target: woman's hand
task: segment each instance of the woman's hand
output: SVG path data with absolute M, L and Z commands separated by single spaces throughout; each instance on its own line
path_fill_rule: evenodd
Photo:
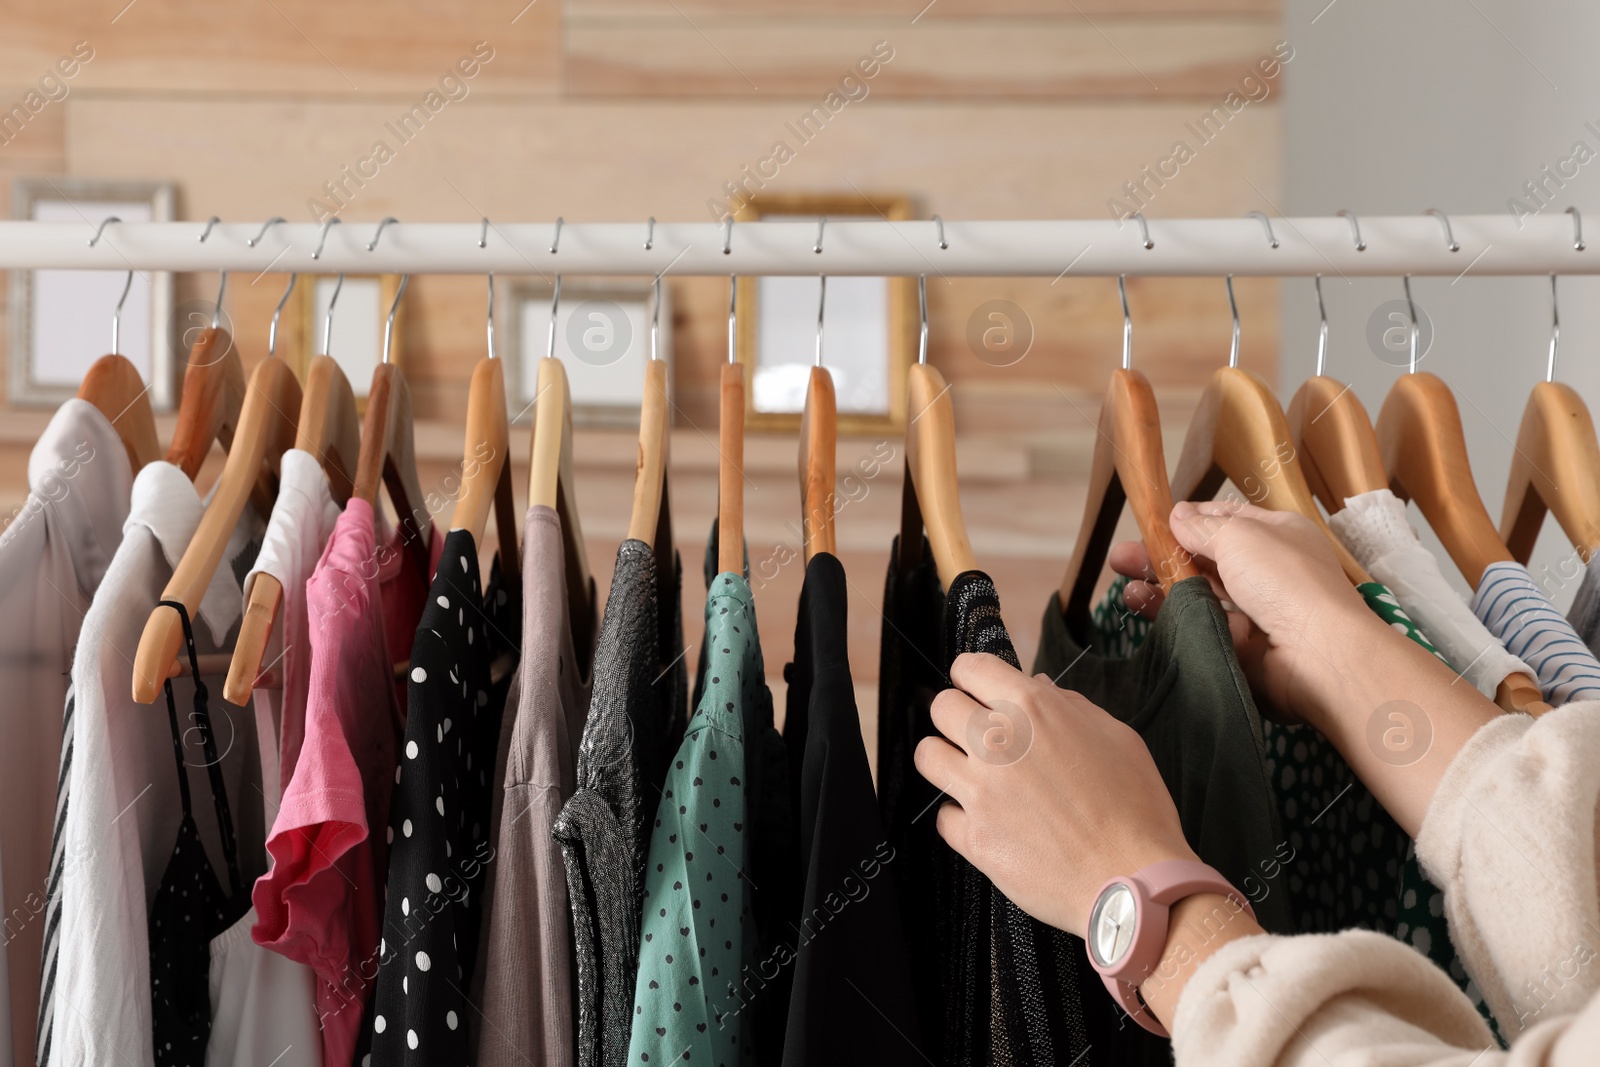
M 1309 717 L 1304 682 L 1325 665 L 1306 661 L 1320 656 L 1329 636 L 1342 630 L 1347 621 L 1371 622 L 1371 616 L 1357 592 L 1351 587 L 1322 531 L 1301 515 L 1269 511 L 1251 504 L 1219 501 L 1176 504 L 1171 516 L 1171 530 L 1224 604 L 1235 649 L 1252 689 L 1273 718 L 1294 723 Z M 1165 599 L 1142 543 L 1115 545 L 1108 556 L 1113 569 L 1131 579 L 1123 594 L 1128 609 L 1153 620 Z
M 932 705 L 932 719 L 942 736 L 926 737 L 917 747 L 914 762 L 922 775 L 953 799 L 941 804 L 936 823 L 943 838 L 1025 911 L 1044 922 L 1082 937 L 1095 894 L 1104 881 L 1166 859 L 1193 859 L 1168 791 L 1145 745 L 1137 733 L 1076 693 L 1056 688 L 1045 675 L 1030 677 L 989 654 L 964 654 L 951 667 L 952 688 L 940 693 Z

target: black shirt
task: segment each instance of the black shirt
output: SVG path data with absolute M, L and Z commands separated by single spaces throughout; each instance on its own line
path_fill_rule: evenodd
M 504 706 L 520 644 L 520 595 L 493 571 L 488 589 L 481 588 L 476 546 L 470 532 L 455 529 L 448 534 L 417 630 L 410 662 L 407 723 L 390 808 L 393 834 L 387 879 L 384 924 L 370 1033 L 372 1063 L 429 1065 L 469 1063 L 467 986 L 474 966 L 480 924 L 479 899 L 486 866 L 495 856 L 489 837 L 491 781 Z
M 793 946 L 793 982 L 782 1061 L 788 1067 L 850 1063 L 908 1063 L 920 1060 L 920 1028 L 912 997 L 910 968 L 890 866 L 897 860 L 877 810 L 848 661 L 846 584 L 842 566 L 834 556 L 819 552 L 808 565 L 799 605 L 793 662 L 786 667 L 787 707 L 783 734 L 794 784 L 804 891 L 793 933 L 780 958 Z

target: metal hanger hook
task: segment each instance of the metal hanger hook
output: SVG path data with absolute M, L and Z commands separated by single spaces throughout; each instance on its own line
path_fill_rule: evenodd
M 493 272 L 489 272 L 487 276 L 488 295 L 487 312 L 487 340 L 488 358 L 492 359 L 496 358 L 495 319 L 495 285 Z
M 282 216 L 274 216 L 265 222 L 261 229 L 255 237 L 247 240 L 247 247 L 254 248 L 260 242 L 270 228 L 275 224 L 282 223 L 286 221 Z
M 730 274 L 730 292 L 728 310 L 728 364 L 737 364 L 736 337 L 737 283 L 738 278 L 737 274 Z
M 1351 226 L 1356 252 L 1364 252 L 1368 246 L 1362 237 L 1358 218 L 1353 212 L 1347 209 L 1340 209 L 1336 214 L 1347 219 Z
M 731 238 L 734 221 L 733 217 L 730 213 L 724 220 L 724 236 L 722 252 L 725 255 L 731 254 Z
M 822 352 L 823 338 L 824 313 L 826 294 L 826 275 L 819 275 L 819 299 L 814 364 L 817 368 L 823 366 Z
M 1559 322 L 1559 311 L 1557 293 L 1557 276 L 1553 272 L 1550 276 L 1552 308 L 1552 328 L 1548 356 L 1546 381 L 1553 383 L 1559 344 L 1560 327 Z
M 925 365 L 927 361 L 929 332 L 926 287 L 926 275 L 919 275 L 918 284 L 918 289 L 920 316 L 920 328 L 918 361 L 919 365 Z
M 115 222 L 120 224 L 123 221 L 117 216 L 108 216 L 98 226 L 94 234 L 87 242 L 89 247 L 94 247 L 100 239 L 105 227 L 110 223 Z
M 558 250 L 561 233 L 564 223 L 564 217 L 558 217 L 555 223 L 552 239 L 549 249 L 550 254 L 557 254 Z
M 317 247 L 312 256 L 313 260 L 319 260 L 323 250 L 330 229 L 334 225 L 343 223 L 341 218 L 334 216 L 328 219 L 324 224 L 320 235 Z
M 1415 374 L 1418 356 L 1419 330 L 1415 306 L 1411 291 L 1411 276 L 1407 273 L 1403 278 L 1403 283 L 1409 318 L 1409 374 Z
M 346 275 L 342 271 L 338 276 L 336 287 L 331 297 L 326 313 L 322 350 L 322 354 L 329 355 L 329 350 L 331 339 L 331 328 L 335 307 Z
M 1131 317 L 1126 288 L 1126 274 L 1118 274 L 1118 287 L 1124 319 L 1123 327 L 1122 370 L 1131 370 Z
M 292 272 L 290 280 L 273 313 L 269 330 L 269 347 L 268 358 L 274 357 L 280 316 L 288 300 L 296 285 L 298 274 Z
M 213 313 L 211 326 L 213 330 L 220 328 L 220 322 L 224 295 L 227 283 L 228 273 L 224 270 L 220 275 L 219 289 Z
M 381 362 L 386 365 L 391 362 L 391 347 L 392 337 L 396 315 L 402 299 L 409 283 L 410 274 L 403 274 L 402 278 L 387 316 L 385 326 Z
M 1319 340 L 1316 367 L 1316 376 L 1321 377 L 1324 372 L 1329 330 L 1322 290 L 1322 276 L 1319 272 L 1315 277 L 1315 289 L 1319 313 Z
M 1239 359 L 1241 331 L 1239 314 L 1235 298 L 1232 274 L 1228 274 L 1225 279 L 1228 299 L 1232 318 L 1232 331 L 1229 361 L 1229 368 L 1237 368 Z
M 1425 210 L 1424 214 L 1437 217 L 1441 222 L 1445 232 L 1447 248 L 1451 252 L 1459 252 L 1461 245 L 1454 239 L 1452 227 L 1447 215 L 1439 209 L 1430 207 Z
M 549 330 L 548 328 L 546 358 L 554 358 L 557 320 L 562 283 L 562 276 L 558 273 L 555 277 L 551 305 Z
M 1142 211 L 1134 213 L 1132 217 L 1137 221 L 1141 232 L 1143 247 L 1147 250 L 1152 250 L 1154 247 L 1154 243 L 1150 236 L 1147 222 L 1143 215 Z
M 647 221 L 647 235 L 644 244 L 644 250 L 649 251 L 653 249 L 653 235 L 656 223 L 656 219 L 652 216 Z
M 1269 242 L 1271 248 L 1275 250 L 1280 247 L 1280 242 L 1275 236 L 1270 219 L 1266 213 L 1258 210 L 1247 213 L 1246 217 L 1259 219 L 1264 226 Z
M 208 220 L 201 234 L 199 235 L 198 242 L 204 244 L 215 226 L 221 221 L 219 216 L 213 215 Z
M 650 343 L 650 360 L 654 362 L 660 360 L 659 347 L 659 317 L 661 301 L 661 274 L 657 273 L 653 281 L 653 298 Z
M 932 221 L 936 226 L 937 239 L 940 250 L 947 250 L 949 246 L 945 238 L 944 223 L 941 216 L 936 214 L 932 216 Z
M 112 327 L 111 354 L 119 354 L 119 337 L 120 317 L 126 300 L 131 289 L 131 285 L 134 275 L 134 271 L 130 269 L 120 297 L 114 309 Z
M 398 223 L 397 219 L 393 217 L 386 217 L 380 221 L 372 239 L 365 248 L 369 253 L 374 252 L 386 227 L 391 224 Z
M 1586 247 L 1582 233 L 1582 221 L 1581 214 L 1576 206 L 1570 206 L 1564 211 L 1573 216 L 1574 226 L 1574 250 L 1583 251 Z
M 813 249 L 814 254 L 821 254 L 823 251 L 823 240 L 824 232 L 827 220 L 825 216 L 819 217 L 817 234 Z
M 483 216 L 481 224 L 480 237 L 478 243 L 479 249 L 485 249 L 487 244 L 487 234 L 489 226 L 489 219 Z

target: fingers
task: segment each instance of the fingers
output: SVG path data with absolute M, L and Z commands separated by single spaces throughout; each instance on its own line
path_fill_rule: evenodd
M 1126 541 L 1113 544 L 1107 555 L 1107 563 L 1114 572 L 1134 580 L 1149 582 L 1156 582 L 1158 577 L 1152 565 L 1145 545 L 1140 541 Z
M 968 856 L 969 824 L 970 816 L 959 804 L 947 800 L 939 807 L 936 818 L 936 828 L 943 839 L 957 852 L 965 857 Z
M 961 689 L 949 688 L 936 695 L 930 706 L 930 714 L 934 727 L 951 743 L 964 751 L 968 724 L 984 710 L 980 703 Z
M 958 799 L 965 794 L 964 781 L 967 759 L 963 751 L 941 737 L 931 736 L 920 741 L 914 751 L 914 764 L 921 775 L 939 790 Z
M 1124 605 L 1132 612 L 1142 618 L 1153 621 L 1157 616 L 1166 596 L 1160 587 L 1152 581 L 1140 580 L 1129 582 L 1123 590 Z
M 952 684 L 967 693 L 981 703 L 988 705 L 1000 700 L 1020 701 L 1032 688 L 1035 683 L 1025 674 L 998 657 L 987 653 L 964 653 L 956 658 L 950 672 Z

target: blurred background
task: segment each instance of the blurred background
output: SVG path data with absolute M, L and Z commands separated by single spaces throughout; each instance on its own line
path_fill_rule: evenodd
M 76 0 L 45 6 L 6 0 L 0 8 L 0 107 L 11 108 L 65 55 L 82 60 L 55 99 L 0 130 L 0 196 L 27 177 L 174 182 L 176 219 L 321 221 L 330 211 L 364 232 L 379 221 L 551 221 L 708 220 L 734 204 L 734 188 L 774 197 L 906 198 L 916 219 L 1104 218 L 1141 208 L 1149 219 L 1312 213 L 1498 212 L 1582 139 L 1600 151 L 1598 75 L 1582 50 L 1600 16 L 1571 0 L 1529 8 L 1504 0 L 1308 0 L 575 0 L 348 0 L 339 4 L 294 0 Z M 930 359 L 953 384 L 964 509 L 979 563 L 994 575 L 1025 663 L 1077 533 L 1100 393 L 1120 358 L 1121 320 L 1114 279 L 948 279 L 929 275 Z M 1550 314 L 1548 280 L 1468 277 L 1414 283 L 1435 335 L 1425 364 L 1458 389 L 1480 490 L 1495 517 L 1527 389 L 1544 373 Z M 715 503 L 716 366 L 725 356 L 725 280 L 670 279 L 675 425 L 672 477 L 690 635 L 698 630 L 699 564 Z M 416 277 L 407 295 L 401 343 L 416 402 L 424 489 L 460 461 L 469 368 L 484 352 L 482 278 Z M 1222 279 L 1129 279 L 1134 363 L 1154 383 L 1174 456 L 1200 384 L 1227 358 L 1230 322 Z M 840 556 L 850 577 L 853 666 L 865 713 L 873 706 L 882 580 L 900 509 L 901 439 L 869 433 L 840 439 L 840 476 L 868 457 L 892 454 L 839 515 Z M 1285 400 L 1313 366 L 1318 324 L 1310 279 L 1237 279 L 1243 365 L 1267 377 Z M 630 505 L 636 436 L 624 427 L 578 432 L 579 502 L 602 597 Z M 1351 383 L 1374 415 L 1398 367 L 1368 341 L 1368 322 L 1401 293 L 1400 281 L 1326 279 L 1331 373 Z M 753 432 L 747 447 L 746 527 L 753 562 L 799 552 L 794 435 Z M 1562 281 L 1562 378 L 1596 401 L 1594 285 Z M 7 515 L 26 495 L 26 456 L 50 413 L 7 396 L 0 408 L 0 506 Z M 247 370 L 265 355 L 268 320 L 287 276 L 233 277 L 225 305 Z M 767 663 L 775 683 L 790 650 L 802 565 L 795 559 L 756 582 Z M 447 104 L 403 144 L 386 131 L 468 56 L 478 72 L 452 82 Z M 1018 338 L 1001 356 L 972 340 L 998 300 Z M 845 102 L 815 134 L 796 139 L 792 126 L 843 85 Z M 213 299 L 215 274 L 175 278 L 178 310 Z M 1551 196 L 1550 212 L 1591 201 L 1588 167 Z M 382 138 L 395 149 L 371 178 L 346 177 Z M 1550 523 L 1533 570 L 1572 554 Z M 877 57 L 877 74 L 846 83 L 864 57 Z M 514 429 L 513 460 L 526 464 L 526 427 Z M 793 150 L 780 167 L 763 166 L 780 139 Z

